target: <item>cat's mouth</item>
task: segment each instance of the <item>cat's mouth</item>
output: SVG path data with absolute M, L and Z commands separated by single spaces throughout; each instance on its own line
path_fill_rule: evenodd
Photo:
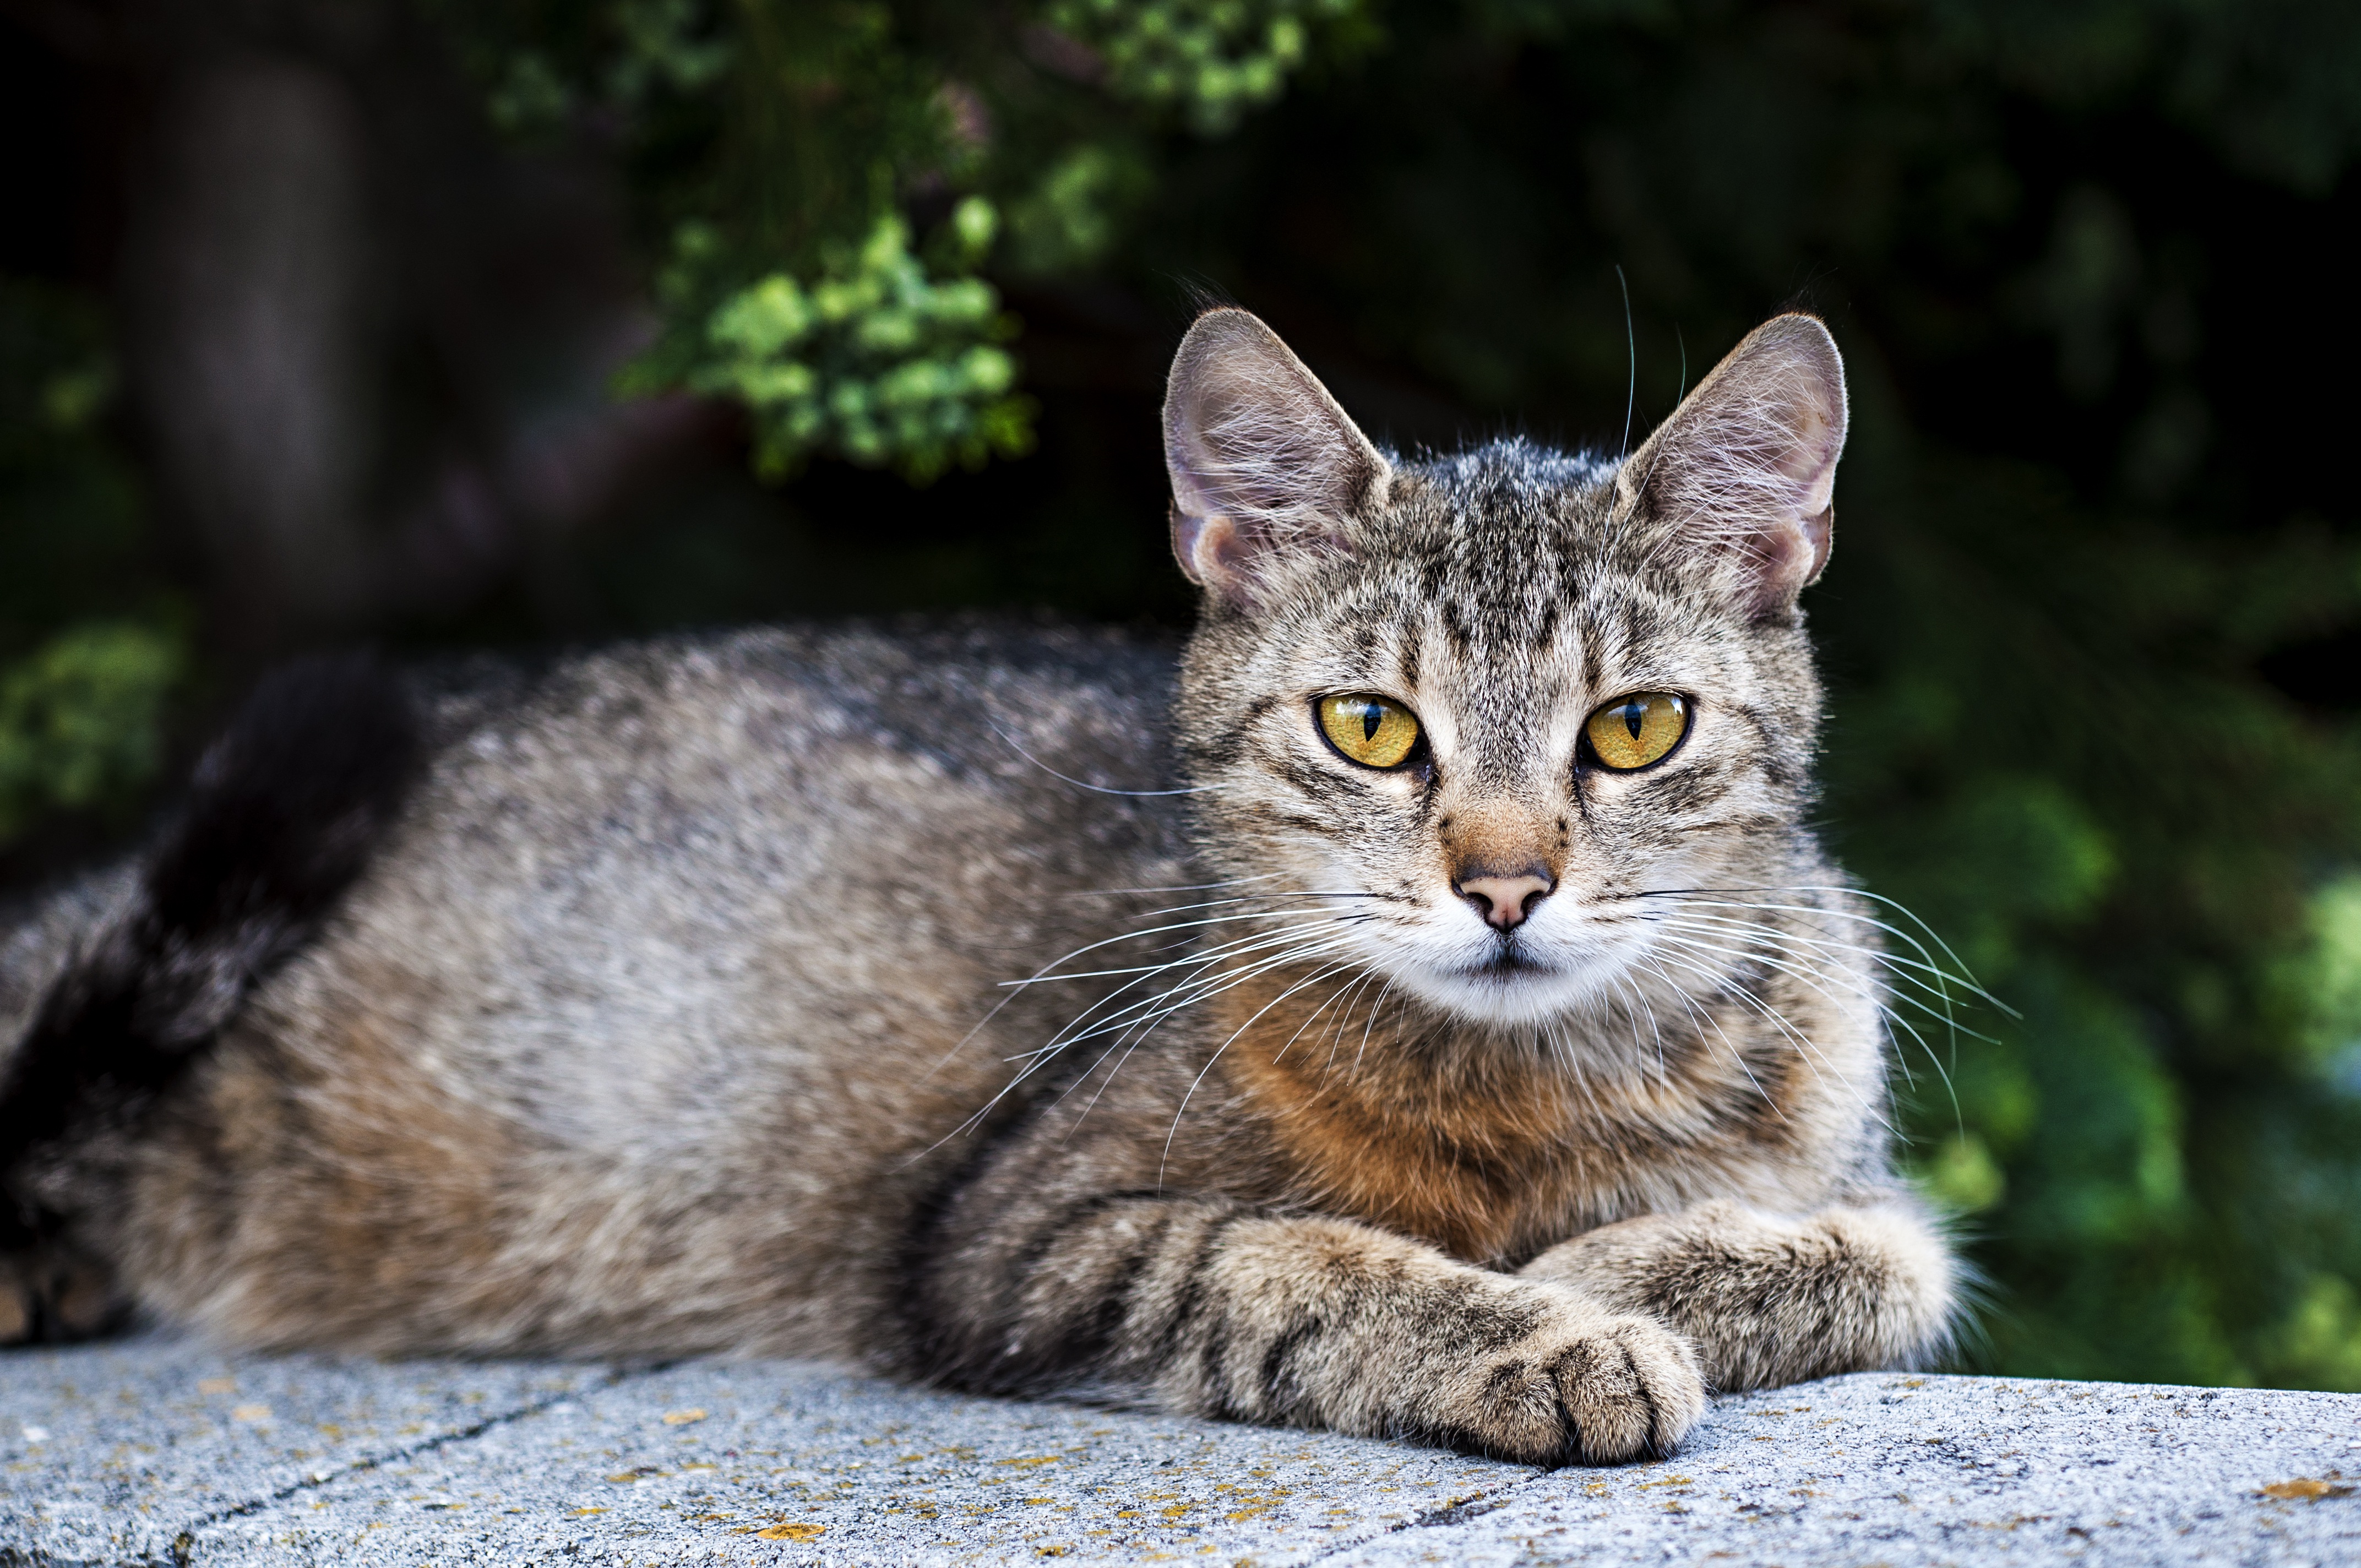
M 1489 979 L 1542 974 L 1553 971 L 1554 967 L 1538 959 L 1512 932 L 1502 935 L 1485 961 L 1471 967 L 1469 973 Z
M 1393 981 L 1426 1001 L 1476 1024 L 1507 1025 L 1542 1023 L 1592 1004 L 1613 987 L 1631 959 L 1622 944 L 1599 931 L 1563 930 L 1487 932 L 1483 941 L 1469 941 L 1463 926 L 1440 943 L 1386 955 L 1379 962 Z

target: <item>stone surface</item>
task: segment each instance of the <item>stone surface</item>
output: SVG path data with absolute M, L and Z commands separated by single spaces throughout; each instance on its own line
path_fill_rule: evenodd
M 1222 1563 L 1302 1563 L 1465 1500 L 1483 1497 L 1539 1472 L 1407 1445 L 1059 1405 L 1014 1403 L 925 1393 L 804 1365 L 706 1364 L 625 1382 L 412 1460 L 340 1479 L 204 1533 L 192 1556 L 197 1563 L 506 1563 L 555 1557 L 592 1563 L 712 1562 L 1002 1563 L 1051 1556 L 1105 1563 L 1213 1557 Z
M 1449 1530 L 1417 1530 L 1333 1559 L 1338 1564 L 1609 1564 L 1723 1562 L 1772 1564 L 2115 1563 L 2361 1564 L 2361 1396 L 1866 1374 L 1719 1402 L 1706 1430 L 1672 1461 L 1602 1472 L 1551 1472 L 1464 1510 Z
M 950 1563 L 1046 1560 L 1339 1564 L 1718 1563 L 1778 1564 L 2035 1563 L 2361 1564 L 2361 1396 L 1866 1375 L 1723 1401 L 1680 1456 L 1663 1464 L 1551 1473 L 1396 1444 L 1060 1404 L 1017 1404 L 916 1391 L 804 1364 L 697 1363 L 625 1374 L 576 1366 L 225 1360 L 181 1345 L 148 1343 L 0 1356 L 1 1562 L 260 1563 Z
M 170 1562 L 175 1543 L 213 1520 L 400 1454 L 420 1452 L 609 1380 L 605 1368 L 521 1363 L 332 1363 L 311 1358 L 225 1357 L 191 1345 L 148 1340 L 80 1349 L 0 1351 L 0 1563 L 19 1557 L 63 1563 Z

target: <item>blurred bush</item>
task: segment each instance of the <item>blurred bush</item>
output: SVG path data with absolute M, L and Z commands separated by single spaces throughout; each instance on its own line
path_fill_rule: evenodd
M 1987 1284 L 1965 1364 L 2018 1374 L 2361 1387 L 2361 543 L 2342 461 L 2361 312 L 2345 274 L 2361 133 L 2361 11 L 2334 0 L 1057 0 L 987 8 L 939 0 L 423 0 L 404 59 L 442 60 L 516 169 L 601 171 L 644 311 L 615 386 L 637 398 L 686 389 L 736 406 L 762 491 L 708 466 L 590 523 L 525 496 L 547 459 L 441 467 L 423 440 L 387 459 L 386 494 L 452 497 L 401 548 L 461 558 L 495 500 L 529 524 L 436 609 L 346 625 L 416 646 L 606 633 L 747 615 L 1005 604 L 1176 620 L 1188 608 L 1165 554 L 1155 418 L 1162 363 L 1195 298 L 1222 291 L 1268 315 L 1373 429 L 1407 446 L 1511 428 L 1613 446 L 1659 416 L 1745 328 L 1783 305 L 1825 313 L 1849 354 L 1857 408 L 1833 568 L 1808 600 L 1832 689 L 1824 830 L 1872 891 L 1896 901 L 1894 952 L 1971 971 L 2007 1012 L 1954 988 L 1952 1018 L 1904 1014 L 1899 1111 L 1909 1168 L 1954 1219 Z M 1 296 L 0 835 L 69 804 L 136 801 L 177 709 L 235 638 L 166 485 L 149 514 L 125 452 L 170 409 L 110 393 L 110 347 L 133 363 L 159 345 L 111 324 L 97 291 L 27 284 Z M 428 93 L 400 93 L 324 0 L 271 0 L 221 26 L 348 84 L 387 166 L 403 168 Z M 385 362 L 382 424 L 403 430 L 509 312 L 479 308 Z M 522 372 L 467 402 L 505 440 L 554 421 Z M 424 250 L 410 269 L 464 299 L 463 276 Z
M 43 818 L 62 811 L 110 811 L 118 818 L 156 777 L 163 759 L 167 700 L 187 674 L 186 615 L 175 596 L 143 571 L 147 531 L 134 470 L 103 430 L 115 388 L 103 313 L 86 297 L 23 281 L 0 280 L 0 849 Z

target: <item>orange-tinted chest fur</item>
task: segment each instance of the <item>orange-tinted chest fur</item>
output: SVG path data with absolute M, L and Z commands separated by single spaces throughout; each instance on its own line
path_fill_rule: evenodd
M 1223 1074 L 1268 1129 L 1295 1200 L 1424 1240 L 1467 1262 L 1510 1266 L 1566 1235 L 1634 1210 L 1643 1194 L 1663 1188 L 1668 1164 L 1706 1168 L 1740 1155 L 1744 1140 L 1703 1110 L 1708 1084 L 1686 1082 L 1679 1069 L 1619 1091 L 1576 1076 L 1541 1051 L 1466 1040 L 1412 1021 L 1407 1008 L 1381 1011 L 1319 986 L 1282 998 L 1288 985 L 1276 980 L 1227 992 L 1216 1003 Z

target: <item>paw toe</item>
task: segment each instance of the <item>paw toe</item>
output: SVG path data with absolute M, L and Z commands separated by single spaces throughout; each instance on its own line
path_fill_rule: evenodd
M 1616 1463 L 1640 1457 L 1669 1455 L 1701 1419 L 1706 1406 L 1705 1388 L 1695 1349 L 1685 1340 L 1646 1319 L 1620 1319 L 1570 1347 L 1559 1361 L 1559 1396 L 1572 1431 L 1572 1457 L 1583 1463 Z

